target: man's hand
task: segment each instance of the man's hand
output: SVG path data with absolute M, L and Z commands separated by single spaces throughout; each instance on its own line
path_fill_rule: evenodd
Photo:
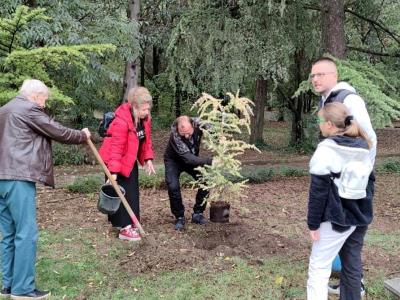
M 145 163 L 144 168 L 147 174 L 150 175 L 152 174 L 156 174 L 153 163 L 152 164 L 152 160 L 147 160 Z
M 91 134 L 88 128 L 83 128 L 81 131 L 85 133 L 87 137 L 87 139 L 90 139 L 91 135 Z
M 319 229 L 315 230 L 310 230 L 310 236 L 312 241 L 318 241 L 320 238 L 320 233 Z

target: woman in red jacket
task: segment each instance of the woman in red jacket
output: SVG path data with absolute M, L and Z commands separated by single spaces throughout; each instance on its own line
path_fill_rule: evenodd
M 115 110 L 115 117 L 110 125 L 99 152 L 107 167 L 120 186 L 124 188 L 126 193 L 125 197 L 136 216 L 140 221 L 139 196 L 138 169 L 138 162 L 143 166 L 148 174 L 155 173 L 154 167 L 152 161 L 154 157 L 151 138 L 151 119 L 150 112 L 152 104 L 152 98 L 148 90 L 143 87 L 135 87 L 130 90 L 128 94 L 128 102 L 121 105 Z M 113 227 L 120 228 L 119 235 L 119 239 L 133 241 L 137 241 L 141 239 L 139 232 L 135 227 L 125 207 L 121 205 L 116 213 L 108 217 Z

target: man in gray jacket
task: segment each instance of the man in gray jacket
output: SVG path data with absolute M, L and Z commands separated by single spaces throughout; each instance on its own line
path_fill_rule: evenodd
M 185 230 L 184 204 L 183 205 L 179 179 L 182 172 L 186 172 L 196 180 L 201 175 L 196 168 L 200 166 L 211 165 L 212 161 L 212 157 L 199 157 L 201 139 L 203 134 L 200 124 L 199 118 L 191 118 L 187 116 L 179 116 L 172 125 L 170 138 L 164 154 L 165 174 L 165 178 L 167 186 L 171 209 L 171 211 L 176 218 L 175 230 Z M 199 188 L 197 194 L 192 216 L 192 223 L 204 225 L 207 221 L 203 214 L 206 207 L 205 199 L 208 195 L 208 191 Z
M 11 295 L 11 299 L 44 299 L 50 296 L 50 292 L 37 290 L 35 284 L 35 274 L 36 248 L 38 236 L 38 229 L 36 219 L 36 182 L 54 187 L 53 165 L 52 160 L 51 139 L 62 143 L 77 144 L 86 142 L 90 137 L 89 129 L 76 130 L 65 127 L 55 121 L 44 112 L 45 103 L 49 96 L 49 89 L 44 83 L 38 80 L 30 79 L 24 81 L 18 96 L 0 108 L 0 229 L 2 237 L 1 241 L 3 288 L 0 293 L 3 298 Z

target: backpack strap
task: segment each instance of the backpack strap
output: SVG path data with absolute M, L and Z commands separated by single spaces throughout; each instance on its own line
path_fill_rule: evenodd
M 103 118 L 100 123 L 99 125 L 98 132 L 101 137 L 110 137 L 111 135 L 107 133 L 109 127 L 111 123 L 114 119 L 115 117 L 115 113 L 110 111 L 111 112 L 106 112 L 103 114 Z
M 321 96 L 319 103 L 319 109 L 321 109 L 323 105 L 328 103 L 337 102 L 343 103 L 346 97 L 353 94 L 357 95 L 357 93 L 346 89 L 341 89 L 333 91 L 332 91 L 324 103 Z

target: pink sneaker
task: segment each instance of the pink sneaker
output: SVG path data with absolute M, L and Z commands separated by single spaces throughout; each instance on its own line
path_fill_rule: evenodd
M 141 237 L 137 229 L 131 225 L 128 225 L 120 230 L 119 233 L 119 239 L 123 240 L 134 241 L 140 241 L 141 239 Z

